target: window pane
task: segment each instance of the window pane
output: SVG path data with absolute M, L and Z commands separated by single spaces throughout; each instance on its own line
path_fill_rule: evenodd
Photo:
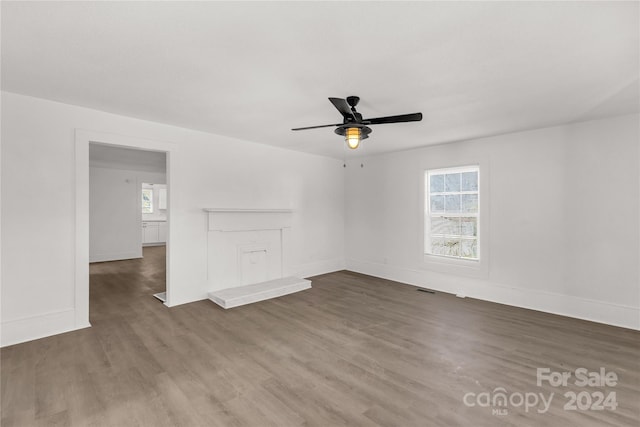
M 462 212 L 477 213 L 478 211 L 478 194 L 463 194 L 461 197 L 462 202 L 461 204 L 462 208 Z
M 443 249 L 444 251 L 443 255 L 459 257 L 460 255 L 460 239 L 456 238 L 444 238 L 444 245 Z
M 441 196 L 431 196 L 430 208 L 431 212 L 437 213 L 438 212 L 444 212 L 444 196 L 439 195 Z
M 142 192 L 142 213 L 153 213 L 153 190 L 149 189 L 143 189 Z
M 437 192 L 443 192 L 444 190 L 444 175 L 431 175 L 430 178 L 430 192 L 434 193 Z
M 477 240 L 473 239 L 474 240 L 468 239 L 463 239 L 461 243 L 461 257 L 466 258 L 478 258 L 477 253 Z
M 476 218 L 472 217 L 462 217 L 461 220 L 461 235 L 466 236 L 477 236 L 477 222 Z
M 453 217 L 431 217 L 431 230 L 432 234 L 437 234 L 460 235 L 460 218 Z
M 445 211 L 448 213 L 459 213 L 460 211 L 460 195 L 446 195 L 445 198 Z
M 444 238 L 440 237 L 434 237 L 432 238 L 431 239 L 431 253 L 437 255 L 444 255 Z
M 467 172 L 462 174 L 462 191 L 478 191 L 478 172 Z
M 460 258 L 478 260 L 479 248 L 478 244 L 479 232 L 479 175 L 478 166 L 472 166 L 456 167 L 425 172 L 426 180 L 426 201 L 427 205 L 425 211 L 425 253 L 454 258 Z
M 446 174 L 445 179 L 445 191 L 448 192 L 459 192 L 461 187 L 460 186 L 460 180 L 461 176 L 460 172 L 455 174 Z

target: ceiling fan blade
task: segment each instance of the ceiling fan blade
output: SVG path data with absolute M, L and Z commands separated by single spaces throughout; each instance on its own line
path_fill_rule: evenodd
M 321 128 L 337 126 L 341 126 L 343 124 L 341 123 L 339 124 L 334 124 L 322 125 L 306 127 L 296 128 L 290 129 L 293 131 L 303 130 Z
M 403 122 L 422 121 L 422 113 L 414 113 L 412 114 L 408 114 L 392 116 L 373 118 L 364 120 L 365 123 L 370 124 L 379 124 L 396 123 Z
M 345 119 L 349 118 L 355 120 L 356 120 L 350 107 L 345 99 L 337 98 L 332 98 L 328 98 L 338 111 L 342 114 Z

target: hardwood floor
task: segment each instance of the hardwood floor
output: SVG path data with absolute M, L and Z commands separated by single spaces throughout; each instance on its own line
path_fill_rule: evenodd
M 91 328 L 4 348 L 1 352 L 2 426 L 62 425 L 85 426 L 333 426 L 495 426 L 500 425 L 591 426 L 640 426 L 640 333 L 633 331 L 449 295 L 419 292 L 413 287 L 346 271 L 314 277 L 312 290 L 225 311 L 208 300 L 167 309 L 151 295 L 164 289 L 164 247 L 145 248 L 145 259 L 91 265 Z M 568 387 L 536 386 L 536 368 L 549 368 L 553 371 L 573 371 L 580 366 L 596 372 L 602 367 L 617 374 L 618 381 L 615 387 L 577 387 L 570 378 Z M 614 410 L 564 410 L 567 390 L 577 392 L 616 392 L 618 407 Z M 548 411 L 542 414 L 543 404 L 526 410 L 512 393 L 554 395 Z M 501 386 L 515 403 L 507 407 L 483 407 L 476 405 Z M 492 415 L 492 409 L 507 409 L 507 415 Z

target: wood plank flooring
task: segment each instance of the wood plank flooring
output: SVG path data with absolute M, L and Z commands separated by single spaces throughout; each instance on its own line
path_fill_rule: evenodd
M 145 259 L 91 265 L 91 328 L 1 349 L 1 426 L 13 426 L 377 426 L 640 426 L 640 333 L 634 331 L 449 295 L 417 292 L 415 287 L 349 272 L 340 272 L 314 277 L 312 290 L 225 311 L 208 300 L 167 309 L 151 295 L 164 289 L 164 247 L 144 248 Z M 571 380 L 567 387 L 536 386 L 537 367 L 560 371 L 579 369 L 615 371 L 619 379 L 616 387 L 576 387 Z M 473 403 L 479 394 L 501 387 L 511 393 L 555 393 L 547 413 L 536 412 L 543 408 L 466 406 L 462 399 L 468 392 L 477 394 L 467 400 Z M 564 410 L 565 391 L 616 392 L 618 407 L 614 410 Z M 508 409 L 505 415 L 491 414 L 496 409 Z

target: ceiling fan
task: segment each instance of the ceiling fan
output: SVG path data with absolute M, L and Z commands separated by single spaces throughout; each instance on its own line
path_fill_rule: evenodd
M 344 137 L 349 148 L 354 149 L 358 148 L 361 140 L 366 139 L 372 130 L 368 125 L 395 123 L 418 121 L 422 121 L 422 113 L 416 113 L 367 119 L 363 119 L 361 114 L 356 111 L 356 107 L 360 99 L 358 96 L 350 96 L 345 99 L 339 98 L 328 98 L 335 107 L 343 116 L 343 123 L 296 128 L 291 130 L 294 131 L 320 128 L 336 126 L 335 133 Z

